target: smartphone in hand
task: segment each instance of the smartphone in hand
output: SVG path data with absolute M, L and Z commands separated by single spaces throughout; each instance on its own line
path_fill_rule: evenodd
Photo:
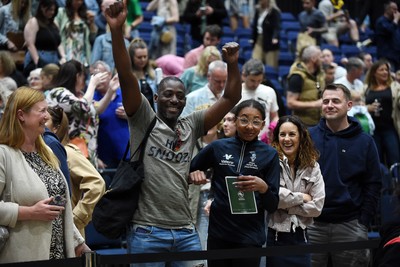
M 65 206 L 66 202 L 66 198 L 64 198 L 64 197 L 60 195 L 57 195 L 53 197 L 55 198 L 48 204 L 52 205 L 61 206 Z

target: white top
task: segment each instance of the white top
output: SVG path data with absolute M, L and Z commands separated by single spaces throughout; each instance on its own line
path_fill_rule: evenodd
M 352 83 L 348 80 L 346 75 L 340 78 L 336 79 L 335 79 L 334 83 L 337 84 L 342 84 L 346 86 L 349 90 L 353 90 L 358 92 L 363 93 L 363 86 L 364 86 L 362 81 L 358 79 L 355 79 L 353 83 Z

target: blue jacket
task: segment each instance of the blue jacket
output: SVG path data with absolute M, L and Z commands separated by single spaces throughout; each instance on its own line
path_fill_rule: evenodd
M 371 136 L 363 132 L 361 126 L 356 119 L 352 117 L 348 117 L 350 126 L 344 130 L 334 133 L 326 125 L 326 121 L 323 117 L 318 124 L 310 129 L 310 133 L 317 149 L 320 153 L 319 165 L 325 182 L 325 203 L 321 215 L 314 220 L 318 221 L 334 223 L 339 223 L 357 219 L 359 222 L 368 227 L 377 209 L 378 200 L 380 196 L 381 184 L 380 161 L 374 141 Z
M 375 31 L 375 36 L 374 38 L 376 43 L 377 49 L 377 59 L 382 57 L 392 61 L 400 64 L 400 55 L 399 57 L 400 49 L 400 26 L 387 18 L 385 16 L 381 16 L 376 22 Z
M 69 170 L 67 162 L 67 155 L 66 151 L 64 147 L 60 142 L 57 136 L 47 128 L 45 128 L 45 132 L 43 134 L 43 139 L 47 146 L 49 146 L 58 159 L 60 163 L 60 168 L 62 172 L 65 177 L 68 184 L 68 188 L 70 189 L 70 194 L 71 192 L 70 177 Z
M 250 245 L 262 246 L 266 242 L 265 229 L 265 224 L 264 209 L 272 213 L 277 209 L 279 198 L 279 184 L 280 168 L 278 155 L 275 149 L 260 141 L 245 142 L 237 137 L 234 137 L 215 141 L 203 148 L 192 161 L 191 166 L 191 171 L 198 170 L 206 170 L 213 167 L 214 172 L 211 182 L 212 189 L 215 197 L 211 207 L 208 236 L 232 242 Z M 269 188 L 265 194 L 255 193 L 258 210 L 258 214 L 231 214 L 228 195 L 225 180 L 225 176 L 238 176 L 239 174 L 246 175 L 252 175 L 260 177 L 268 184 Z

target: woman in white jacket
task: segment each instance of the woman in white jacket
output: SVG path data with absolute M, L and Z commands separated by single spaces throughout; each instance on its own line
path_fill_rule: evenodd
M 325 196 L 325 186 L 318 162 L 319 153 L 315 149 L 308 131 L 306 127 L 298 117 L 294 116 L 285 116 L 280 118 L 274 131 L 273 136 L 272 146 L 276 148 L 279 154 L 281 170 L 280 171 L 280 181 L 278 210 L 269 215 L 267 246 L 304 245 L 308 244 L 307 227 L 313 223 L 313 217 L 319 216 L 323 207 Z M 304 254 L 300 255 L 292 255 L 281 257 L 267 257 L 267 267 L 280 266 L 311 266 L 311 260 L 309 254 Z
M 45 130 L 45 124 L 49 117 L 47 110 L 47 103 L 42 92 L 27 87 L 23 87 L 16 90 L 9 98 L 0 125 L 0 193 L 1 197 L 0 208 L 0 225 L 8 227 L 10 236 L 0 253 L 0 263 L 4 263 L 54 259 L 80 256 L 84 251 L 89 250 L 82 237 L 74 225 L 68 187 L 65 178 L 60 170 L 57 158 L 45 144 L 41 136 Z M 57 195 L 56 200 L 65 200 L 58 203 L 54 200 Z

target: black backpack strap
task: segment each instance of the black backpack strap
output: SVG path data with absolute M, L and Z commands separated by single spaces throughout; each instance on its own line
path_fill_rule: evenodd
M 132 155 L 131 154 L 130 160 L 131 160 L 141 147 L 145 147 L 145 145 L 150 134 L 156 123 L 157 117 L 156 115 L 155 115 L 146 132 L 142 141 L 139 145 L 138 147 Z M 125 160 L 128 153 L 130 145 L 130 142 L 129 139 L 122 159 Z M 143 160 L 143 153 L 141 153 L 139 157 L 139 160 Z

